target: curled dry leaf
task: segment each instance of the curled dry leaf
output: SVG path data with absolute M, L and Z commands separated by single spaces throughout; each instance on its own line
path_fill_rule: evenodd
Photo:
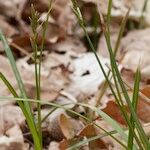
M 94 125 L 87 125 L 86 127 L 81 130 L 77 137 L 77 138 L 72 139 L 68 140 L 64 139 L 64 140 L 60 142 L 59 146 L 60 150 L 65 150 L 70 146 L 80 142 L 83 140 L 85 139 L 83 138 L 90 138 L 97 135 L 96 129 L 95 129 Z M 82 145 L 79 149 L 79 146 L 78 149 L 92 150 L 90 149 L 97 150 L 106 150 L 107 148 L 106 144 L 100 139 L 96 139 L 98 140 L 95 140 L 85 144 L 86 145 Z
M 54 139 L 60 141 L 64 138 L 69 139 L 73 138 L 74 136 L 75 135 L 73 126 L 70 120 L 66 115 L 62 114 L 58 115 L 52 118 L 49 125 L 48 129 L 49 129 L 50 136 Z
M 72 124 L 70 120 L 63 114 L 61 115 L 59 120 L 61 129 L 64 135 L 67 139 L 72 139 L 75 135 L 74 129 Z
M 126 125 L 126 123 L 121 113 L 117 104 L 113 101 L 108 101 L 105 108 L 102 109 L 102 110 L 115 120 L 121 124 L 124 125 Z M 140 120 L 144 122 L 145 123 L 149 123 L 150 119 L 150 104 L 146 101 L 140 97 L 139 98 L 137 109 L 137 114 Z M 141 93 L 145 95 L 146 97 L 150 98 L 150 87 L 148 86 L 144 88 L 141 91 Z M 132 98 L 132 94 L 130 91 L 129 94 L 130 98 Z M 128 111 L 128 110 L 127 106 L 125 106 L 127 111 Z
M 126 125 L 126 123 L 122 115 L 120 110 L 119 109 L 118 105 L 113 101 L 109 101 L 107 104 L 107 106 L 103 109 L 101 110 L 103 111 L 107 114 L 112 118 L 118 122 L 123 125 Z
M 49 122 L 48 125 L 48 129 L 50 136 L 53 140 L 60 141 L 64 138 L 64 136 L 61 130 L 59 119 L 61 114 L 59 114 L 63 111 L 60 111 L 59 109 L 57 110 L 58 114 L 55 112 L 53 116 L 51 116 L 51 118 L 47 121 Z M 59 111 L 61 112 L 58 112 Z
M 150 121 L 150 103 L 147 102 L 140 98 L 139 101 L 138 106 L 137 113 L 140 119 L 145 123 L 149 123 Z M 148 86 L 144 88 L 140 91 L 147 97 L 150 98 L 150 86 Z
M 90 138 L 97 135 L 96 129 L 95 129 L 94 125 L 90 125 L 92 124 L 88 125 L 79 133 L 79 136 L 81 136 L 85 137 Z M 106 149 L 107 149 L 107 147 L 105 143 L 105 142 L 100 139 L 99 139 L 89 142 L 89 149 L 99 150 Z

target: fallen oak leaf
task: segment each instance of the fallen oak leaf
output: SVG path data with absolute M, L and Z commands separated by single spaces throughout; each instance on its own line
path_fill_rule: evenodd
M 96 128 L 95 129 L 94 125 L 90 124 L 86 126 L 79 134 L 79 136 L 89 138 L 93 137 L 97 135 Z M 107 149 L 107 147 L 105 143 L 100 139 L 96 139 L 98 140 L 90 141 L 89 144 L 89 148 L 94 150 L 98 150 Z
M 110 101 L 106 104 L 108 105 L 103 109 L 101 110 L 110 116 L 112 118 L 118 122 L 123 125 L 126 125 L 126 123 L 122 115 L 120 109 L 119 111 L 119 107 L 114 101 Z
M 141 98 L 139 98 L 139 102 L 137 108 L 137 113 L 139 117 L 143 122 L 144 120 L 144 123 L 149 123 L 150 121 L 150 103 L 149 103 Z M 150 98 L 150 86 L 148 86 L 144 88 L 141 90 L 141 93 L 145 95 L 146 97 Z
M 65 150 L 70 146 L 75 144 L 81 141 L 83 139 L 81 138 L 76 138 L 72 139 L 68 139 L 70 140 L 64 139 L 59 143 L 59 150 Z

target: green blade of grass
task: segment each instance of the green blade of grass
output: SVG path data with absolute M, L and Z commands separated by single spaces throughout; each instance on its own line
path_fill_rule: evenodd
M 31 10 L 31 14 L 32 14 L 30 19 L 33 35 L 33 39 L 31 40 L 31 44 L 34 52 L 35 66 L 35 74 L 36 92 L 36 99 L 41 99 L 41 69 L 42 53 L 44 49 L 45 42 L 45 38 L 48 24 L 48 21 L 52 7 L 52 0 L 49 0 L 49 9 L 46 16 L 46 20 L 44 20 L 40 25 L 39 20 L 39 14 L 35 9 L 33 5 L 32 4 Z M 38 127 L 39 139 L 40 137 L 41 144 L 42 146 L 42 132 L 41 125 L 42 121 L 41 114 L 41 104 L 39 103 L 37 103 L 38 119 L 38 124 L 37 122 Z M 42 37 L 41 46 L 38 46 L 38 31 L 36 30 L 41 30 L 42 32 Z M 39 56 L 38 54 L 39 52 Z
M 20 92 L 23 98 L 27 98 L 26 91 L 22 80 L 19 72 L 16 65 L 15 60 L 13 56 L 12 52 L 8 44 L 6 39 L 3 34 L 1 30 L 0 31 L 0 39 L 2 42 L 4 47 L 5 53 L 6 51 L 7 56 L 9 59 L 13 72 L 17 81 L 18 86 L 20 90 Z M 31 115 L 31 111 L 30 106 L 28 102 L 24 102 L 24 103 L 26 106 L 26 107 L 28 110 L 29 115 Z
M 120 44 L 121 39 L 123 35 L 127 21 L 129 14 L 130 10 L 127 11 L 129 12 L 127 12 L 125 17 L 123 18 L 119 32 L 116 44 L 115 45 L 114 54 L 116 58 L 116 55 L 118 51 Z M 104 87 L 102 91 L 101 91 L 99 95 L 100 95 L 98 101 L 99 103 L 102 98 L 108 86 L 108 84 L 106 80 L 105 81 L 103 85 L 105 85 L 102 87 Z M 108 77 L 109 79 L 110 77 L 110 70 L 107 75 Z
M 112 70 L 115 70 L 115 73 L 113 73 L 114 76 L 115 74 L 118 80 L 118 82 L 122 90 L 122 92 L 128 105 L 130 110 L 135 122 L 137 130 L 139 134 L 141 141 L 143 141 L 144 146 L 145 148 L 149 148 L 150 150 L 150 144 L 146 135 L 141 125 L 135 112 L 131 102 L 128 94 L 123 81 L 119 72 L 115 59 L 111 46 L 109 39 L 109 35 L 106 31 L 105 34 L 105 36 L 108 48 L 110 54 L 111 64 L 112 68 L 115 68 Z M 131 124 L 130 127 L 131 128 L 132 128 Z
M 48 25 L 48 21 L 50 14 L 50 13 L 52 9 L 52 0 L 49 0 L 49 9 L 46 16 L 46 21 L 44 21 L 43 29 L 42 34 L 42 41 L 40 49 L 39 63 L 38 70 L 39 75 L 38 78 L 38 83 L 39 87 L 38 90 L 39 94 L 37 98 L 37 99 L 41 99 L 41 70 L 42 54 L 44 49 L 46 34 L 47 29 Z M 37 106 L 38 112 L 38 124 L 40 133 L 41 141 L 41 146 L 42 144 L 42 133 L 41 126 L 42 122 L 41 113 L 41 105 L 39 102 Z
M 107 11 L 107 16 L 106 23 L 107 21 L 107 26 L 110 27 L 111 17 L 111 12 L 112 4 L 112 0 L 109 0 Z M 110 28 L 108 28 L 108 32 L 110 33 Z
M 42 118 L 42 124 L 54 111 L 58 109 L 58 107 L 54 107 L 53 109 Z M 63 106 L 70 105 L 70 103 L 62 105 Z
M 121 96 L 117 80 L 114 68 L 112 68 L 113 77 L 115 85 L 117 91 L 118 97 L 120 101 L 119 102 L 116 98 L 117 104 L 118 104 L 120 109 L 121 109 L 121 113 L 122 113 L 127 123 L 129 123 L 129 118 L 126 112 L 126 110 L 122 100 L 122 96 Z M 109 0 L 108 5 L 107 18 L 106 23 L 107 21 L 106 25 L 107 23 L 107 29 L 105 25 L 104 26 L 103 24 L 104 28 L 103 30 L 105 36 L 105 32 L 104 31 L 107 30 L 107 32 L 109 36 L 109 37 L 107 37 L 110 43 L 111 39 L 110 38 L 110 29 L 109 30 L 110 26 L 111 14 L 112 4 L 112 0 Z M 122 24 L 122 26 L 119 33 L 115 48 L 114 53 L 115 58 L 116 56 L 116 55 L 120 42 L 122 34 L 123 34 L 123 30 L 125 26 L 124 26 L 125 24 Z M 126 15 L 128 18 L 129 12 L 129 10 Z M 110 62 L 112 66 L 112 62 L 110 58 Z M 126 19 L 126 17 L 124 21 L 123 23 L 127 20 Z
M 19 88 L 20 89 L 21 97 L 26 98 L 27 98 L 26 91 L 22 80 L 20 74 L 16 65 L 16 63 L 11 50 L 8 44 L 6 39 L 2 33 L 0 29 L 0 40 L 2 41 L 4 48 L 4 49 L 9 60 L 14 74 Z M 37 135 L 37 131 L 35 125 L 30 104 L 28 101 L 23 101 L 23 105 L 20 101 L 19 105 L 21 108 L 26 118 L 27 122 L 32 134 L 33 140 L 35 144 L 35 148 L 36 150 L 40 150 L 40 146 L 39 139 Z M 9 89 L 11 93 L 15 95 L 13 96 L 17 96 L 20 97 L 14 93 L 15 91 L 12 86 L 9 85 L 11 85 L 6 78 L 3 77 L 5 76 L 1 76 L 4 82 Z
M 129 16 L 130 10 L 131 9 L 129 9 L 126 14 L 122 21 L 119 32 L 117 40 L 115 45 L 114 52 L 115 58 L 116 56 L 116 55 L 118 51 L 120 45 L 121 39 L 125 30 L 125 27 Z
M 39 137 L 38 139 L 37 131 L 34 124 L 33 119 L 30 117 L 28 112 L 27 111 L 25 106 L 23 102 L 27 102 L 25 101 L 17 101 L 17 102 L 21 109 L 27 121 L 28 125 L 33 137 L 33 140 L 35 144 L 35 149 L 37 150 L 41 150 L 40 147 L 41 146 L 39 142 Z M 9 82 L 1 72 L 0 73 L 0 77 L 11 93 L 15 98 L 19 98 L 19 97 L 15 90 Z
M 134 108 L 134 109 L 136 113 L 138 101 L 139 95 L 139 91 L 140 77 L 140 70 L 138 67 L 135 77 L 135 81 L 133 93 L 132 104 Z M 133 149 L 133 143 L 134 137 L 131 131 L 130 130 L 129 128 L 128 144 L 128 149 L 131 150 Z M 135 123 L 131 114 L 130 120 L 134 129 L 135 126 Z
M 31 5 L 31 17 L 30 19 L 31 25 L 33 36 L 32 40 L 31 38 L 31 43 L 34 55 L 34 61 L 35 59 L 34 63 L 35 73 L 35 80 L 36 90 L 35 94 L 37 99 L 40 99 L 41 95 L 40 83 L 40 79 L 39 66 L 40 61 L 38 57 L 39 48 L 37 42 L 38 44 L 38 36 L 39 34 L 37 30 L 39 26 L 39 17 L 40 17 L 38 12 L 35 9 L 33 5 Z M 41 107 L 39 103 L 37 103 L 38 120 L 37 124 L 38 132 L 39 139 L 40 139 L 41 147 L 42 149 L 42 144 L 43 144 L 42 140 L 42 136 L 41 121 Z
M 2 73 L 0 71 L 0 77 L 5 85 L 6 85 L 9 90 L 14 97 L 20 97 L 18 95 L 12 86 Z M 20 103 L 24 104 L 22 102 Z M 24 106 L 25 105 L 23 105 L 23 106 Z

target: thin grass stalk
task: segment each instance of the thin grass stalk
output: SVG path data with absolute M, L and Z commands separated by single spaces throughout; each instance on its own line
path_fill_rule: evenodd
M 39 58 L 38 73 L 38 92 L 37 99 L 41 99 L 41 67 L 42 57 L 42 53 L 44 49 L 46 34 L 48 24 L 48 20 L 50 15 L 51 10 L 52 0 L 50 0 L 49 5 L 49 9 L 46 17 L 46 21 L 44 21 L 44 24 L 42 30 L 43 28 L 42 35 L 42 41 L 40 51 Z M 37 104 L 38 116 L 38 124 L 40 132 L 41 142 L 41 146 L 42 144 L 42 131 L 41 127 L 42 123 L 41 112 L 41 104 L 39 103 Z
M 123 36 L 123 32 L 124 34 L 126 24 L 129 16 L 130 10 L 131 9 L 129 9 L 126 14 L 121 23 L 121 24 L 118 36 L 115 46 L 114 51 L 115 58 L 117 54 L 117 52 L 118 52 L 121 41 L 121 40 Z
M 39 64 L 40 62 L 38 54 L 39 52 L 39 48 L 37 44 L 38 42 L 38 32 L 37 30 L 39 26 L 39 15 L 37 11 L 35 9 L 33 5 L 31 5 L 31 16 L 30 20 L 33 34 L 33 38 L 31 39 L 31 43 L 33 50 L 34 54 L 34 58 L 35 66 L 34 64 L 35 70 L 35 76 L 36 92 L 36 99 L 40 99 L 41 92 L 40 87 L 40 83 L 39 78 L 40 80 L 39 68 Z M 38 128 L 38 135 L 40 140 L 41 146 L 42 149 L 42 136 L 41 121 L 41 108 L 39 103 L 37 103 L 38 120 L 37 126 Z
M 123 103 L 121 94 L 119 93 L 121 93 L 119 87 L 118 82 L 116 76 L 117 78 L 116 74 L 115 69 L 116 68 L 112 67 L 113 66 L 112 61 L 113 60 L 110 61 L 111 63 L 112 72 L 114 81 L 118 96 L 118 100 L 117 98 L 116 101 L 121 111 L 121 112 L 123 115 L 129 127 L 133 135 L 134 135 L 137 142 L 141 150 L 143 149 L 141 143 L 138 138 L 138 135 L 137 137 L 135 130 L 134 132 L 134 128 L 133 128 L 128 115 L 126 111 L 126 109 Z M 108 36 L 107 40 L 110 41 L 110 39 Z M 108 32 L 107 34 L 109 34 Z
M 107 16 L 106 23 L 107 21 L 108 31 L 110 35 L 110 27 L 109 29 L 111 21 L 111 17 L 108 16 L 111 16 L 111 12 L 112 4 L 112 0 L 109 0 L 107 11 Z
M 136 72 L 135 80 L 133 93 L 132 104 L 136 113 L 137 109 L 137 108 L 139 96 L 139 88 L 140 84 L 139 86 L 140 82 L 140 69 L 138 68 Z M 128 144 L 128 149 L 131 150 L 133 149 L 133 143 L 134 137 L 131 131 L 130 130 L 129 128 Z M 132 125 L 134 129 L 135 127 L 135 123 L 131 114 L 130 121 Z
M 103 73 L 106 79 L 107 83 L 108 83 L 113 94 L 116 100 L 119 102 L 119 100 L 115 93 L 115 92 L 107 76 L 105 71 L 99 58 L 98 57 L 98 56 L 94 47 L 91 41 L 87 32 L 85 28 L 83 19 L 79 9 L 77 6 L 77 2 L 74 0 L 72 0 L 73 6 L 73 10 L 78 19 L 79 22 L 81 27 L 82 27 L 83 30 L 90 46 L 96 58 L 101 70 L 102 70 Z
M 146 148 L 150 148 L 150 146 L 148 140 L 142 127 L 141 126 L 141 125 L 135 112 L 134 111 L 134 107 L 133 109 L 132 104 L 128 95 L 127 91 L 120 75 L 117 65 L 115 61 L 115 59 L 111 46 L 109 39 L 109 35 L 105 30 L 105 36 L 108 48 L 110 55 L 111 62 L 112 68 L 116 69 L 115 70 L 115 73 L 117 77 L 119 83 L 125 98 L 130 110 L 132 115 L 133 115 L 134 119 L 134 120 L 136 123 L 137 130 L 139 134 L 141 140 L 143 141 L 145 149 Z M 131 128 L 132 128 L 131 124 L 130 127 Z
M 125 17 L 123 18 L 119 32 L 117 40 L 115 45 L 114 52 L 115 57 L 116 57 L 120 44 L 120 42 L 124 32 L 126 24 L 129 14 L 130 10 L 127 11 L 129 12 L 127 12 Z M 106 80 L 105 79 L 104 86 L 104 90 L 101 91 L 99 95 L 100 95 L 98 101 L 99 103 L 102 98 L 108 86 L 108 84 Z M 107 75 L 109 79 L 110 75 L 110 70 Z

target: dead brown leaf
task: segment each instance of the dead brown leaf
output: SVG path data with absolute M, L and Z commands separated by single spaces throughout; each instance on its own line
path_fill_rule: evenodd
M 150 121 L 150 103 L 147 102 L 142 99 L 140 99 L 138 104 L 137 113 L 140 119 L 145 123 L 149 123 Z M 150 86 L 148 86 L 144 88 L 140 91 L 147 97 L 150 98 Z
M 81 136 L 85 137 L 90 138 L 97 135 L 96 129 L 95 129 L 94 125 L 88 125 L 80 132 L 79 136 Z M 107 147 L 105 143 L 103 143 L 105 142 L 100 139 L 98 139 L 90 142 L 89 143 L 89 148 L 94 150 L 98 150 L 107 149 Z
M 118 122 L 123 125 L 126 125 L 126 123 L 121 113 L 117 104 L 113 101 L 109 101 L 107 104 L 107 106 L 103 109 L 101 110 L 103 111 L 107 114 L 112 118 Z
M 149 67 L 150 61 L 149 57 L 150 55 L 150 50 L 149 46 L 150 40 L 149 36 L 150 30 L 148 27 L 147 29 L 141 30 L 136 30 L 129 33 L 128 33 L 126 37 L 122 39 L 122 55 L 124 55 L 124 56 L 121 63 L 126 68 L 131 70 L 135 73 L 138 66 L 140 66 L 140 68 L 142 76 L 142 80 L 147 81 L 149 79 L 150 75 L 150 65 Z
M 72 124 L 70 120 L 69 121 L 69 117 L 68 119 L 64 114 L 62 114 L 59 119 L 60 126 L 63 133 L 66 139 L 72 139 L 75 135 L 74 129 Z

